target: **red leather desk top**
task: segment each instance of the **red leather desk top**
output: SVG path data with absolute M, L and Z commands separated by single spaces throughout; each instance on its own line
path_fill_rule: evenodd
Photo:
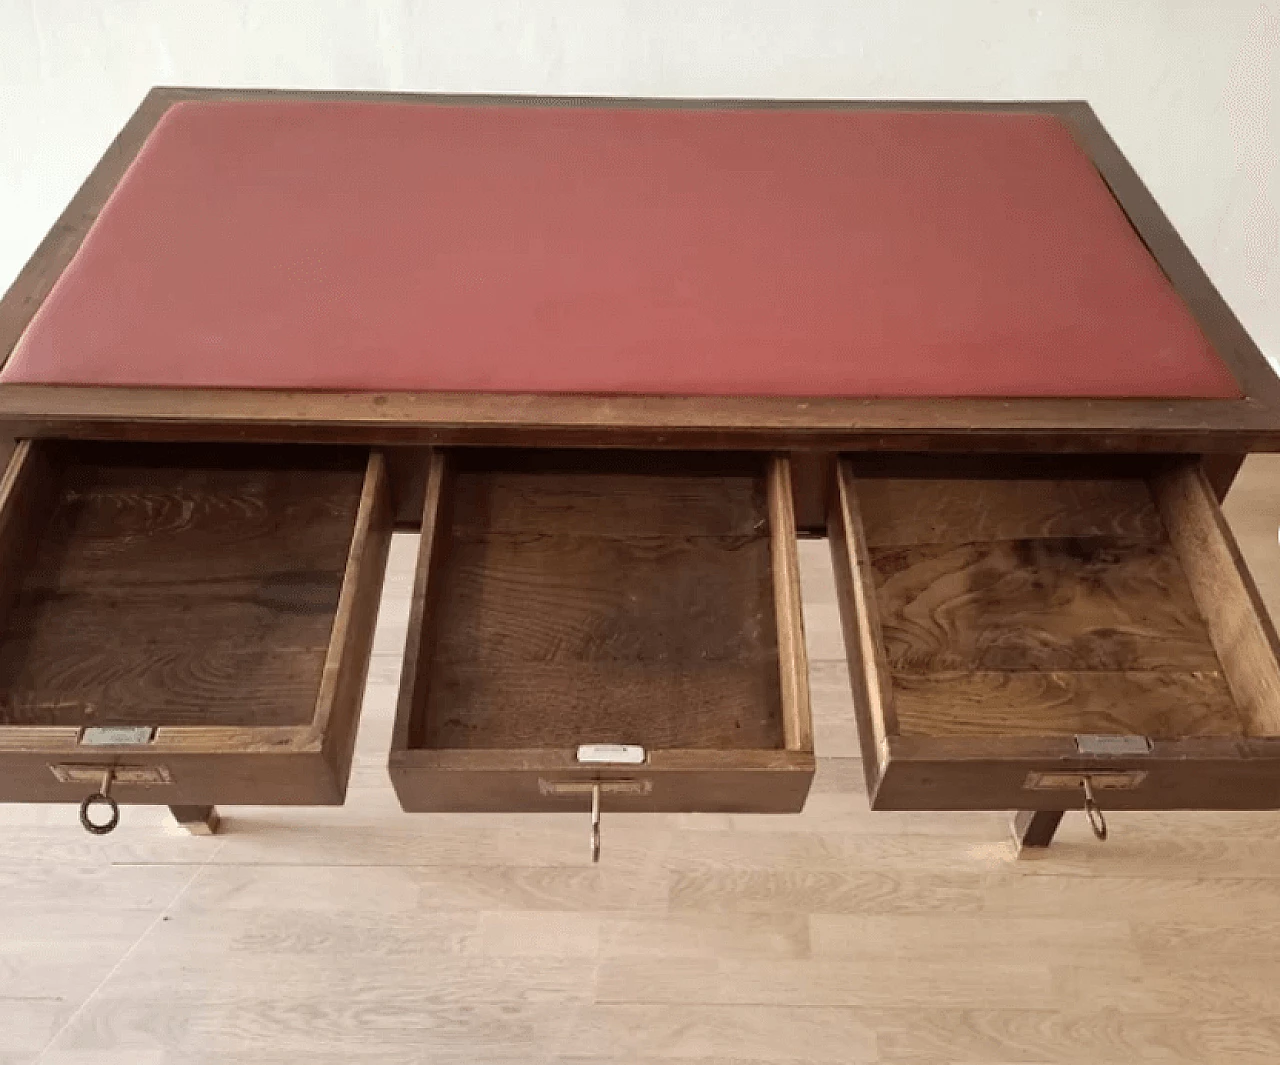
M 159 124 L 0 374 L 4 382 L 176 387 L 792 396 L 1235 397 L 1240 391 L 1064 125 L 1045 115 L 962 112 L 635 109 L 312 102 L 195 102 L 174 106 Z

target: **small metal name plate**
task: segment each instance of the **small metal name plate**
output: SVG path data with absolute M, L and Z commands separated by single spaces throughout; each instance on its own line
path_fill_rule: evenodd
M 1108 756 L 1125 756 L 1150 754 L 1154 746 L 1148 737 L 1137 735 L 1119 735 L 1097 734 L 1095 735 L 1075 735 L 1075 742 L 1079 753 L 1083 755 Z
M 634 795 L 649 795 L 652 791 L 652 782 L 648 780 L 568 781 L 550 781 L 540 778 L 538 782 L 540 794 L 550 796 L 591 794 L 593 790 L 598 788 L 601 793 L 609 795 L 629 794 Z
M 1029 773 L 1023 787 L 1029 789 L 1064 789 L 1079 790 L 1083 788 L 1086 778 L 1094 789 L 1130 790 L 1138 788 L 1148 776 L 1146 770 L 1127 770 L 1119 771 L 1104 770 L 1100 771 L 1050 771 Z
M 646 761 L 646 752 L 644 746 L 625 744 L 584 744 L 577 747 L 577 761 L 582 764 L 606 764 L 639 765 Z
M 148 786 L 173 784 L 173 778 L 167 767 L 162 765 L 144 766 L 120 766 L 55 764 L 48 767 L 59 782 L 92 785 L 100 785 L 106 772 L 110 770 L 115 784 L 129 786 Z
M 147 726 L 95 726 L 84 728 L 81 733 L 79 743 L 86 746 L 105 746 L 146 745 L 153 741 L 156 731 L 155 727 Z

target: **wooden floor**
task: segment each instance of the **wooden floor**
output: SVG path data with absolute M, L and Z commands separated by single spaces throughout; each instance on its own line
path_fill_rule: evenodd
M 826 544 L 801 544 L 820 771 L 806 813 L 790 817 L 669 816 L 605 818 L 603 864 L 587 864 L 587 816 L 402 815 L 384 774 L 415 541 L 398 537 L 393 553 L 350 797 L 345 809 L 228 809 L 220 837 L 181 834 L 159 810 L 126 808 L 122 829 L 102 840 L 83 833 L 71 808 L 0 808 L 0 1064 L 105 1065 L 508 1063 L 743 1065 L 761 1062 L 899 1062 L 921 1065 L 1268 1063 L 1280 1062 L 1280 814 L 1112 815 L 1112 841 L 1095 844 L 1078 814 L 1067 815 L 1058 844 L 1041 858 L 1013 861 L 1004 814 L 871 814 L 866 808 Z M 1280 458 L 1252 459 L 1229 503 L 1230 515 L 1274 613 L 1280 608 Z

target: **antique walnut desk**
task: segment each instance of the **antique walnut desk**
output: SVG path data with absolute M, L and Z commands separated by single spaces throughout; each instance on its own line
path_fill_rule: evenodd
M 0 422 L 15 444 L 0 490 L 0 801 L 79 801 L 88 828 L 114 822 L 118 803 L 166 803 L 189 825 L 213 824 L 213 805 L 342 802 L 391 528 L 423 532 L 389 772 L 405 810 L 792 811 L 803 805 L 814 768 L 795 536 L 830 537 L 871 802 L 878 809 L 1011 809 L 1023 844 L 1046 845 L 1064 809 L 1086 807 L 1100 832 L 1104 810 L 1280 807 L 1280 674 L 1275 633 L 1217 506 L 1245 453 L 1280 448 L 1280 383 L 1086 104 L 637 101 L 158 89 L 149 94 L 0 304 Z

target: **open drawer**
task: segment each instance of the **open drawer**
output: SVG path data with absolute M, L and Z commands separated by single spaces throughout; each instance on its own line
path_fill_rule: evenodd
M 605 808 L 622 811 L 791 812 L 802 808 L 814 768 L 789 466 L 785 458 L 615 451 L 459 450 L 433 453 L 427 485 L 422 542 L 389 772 L 407 811 L 525 811 L 585 809 L 592 782 L 601 782 Z M 629 745 L 628 752 L 579 750 L 582 745 Z
M 389 505 L 382 457 L 357 448 L 23 441 L 19 444 L 0 487 L 0 801 L 78 801 L 97 790 L 103 769 L 115 767 L 111 796 L 124 804 L 340 803 L 344 796 L 389 536 Z
M 1162 457 L 849 456 L 841 458 L 830 529 L 851 677 L 873 807 L 884 809 L 1067 809 L 1082 806 L 1085 776 L 1102 807 L 1140 809 L 1280 807 L 1280 671 L 1273 629 L 1197 460 Z

